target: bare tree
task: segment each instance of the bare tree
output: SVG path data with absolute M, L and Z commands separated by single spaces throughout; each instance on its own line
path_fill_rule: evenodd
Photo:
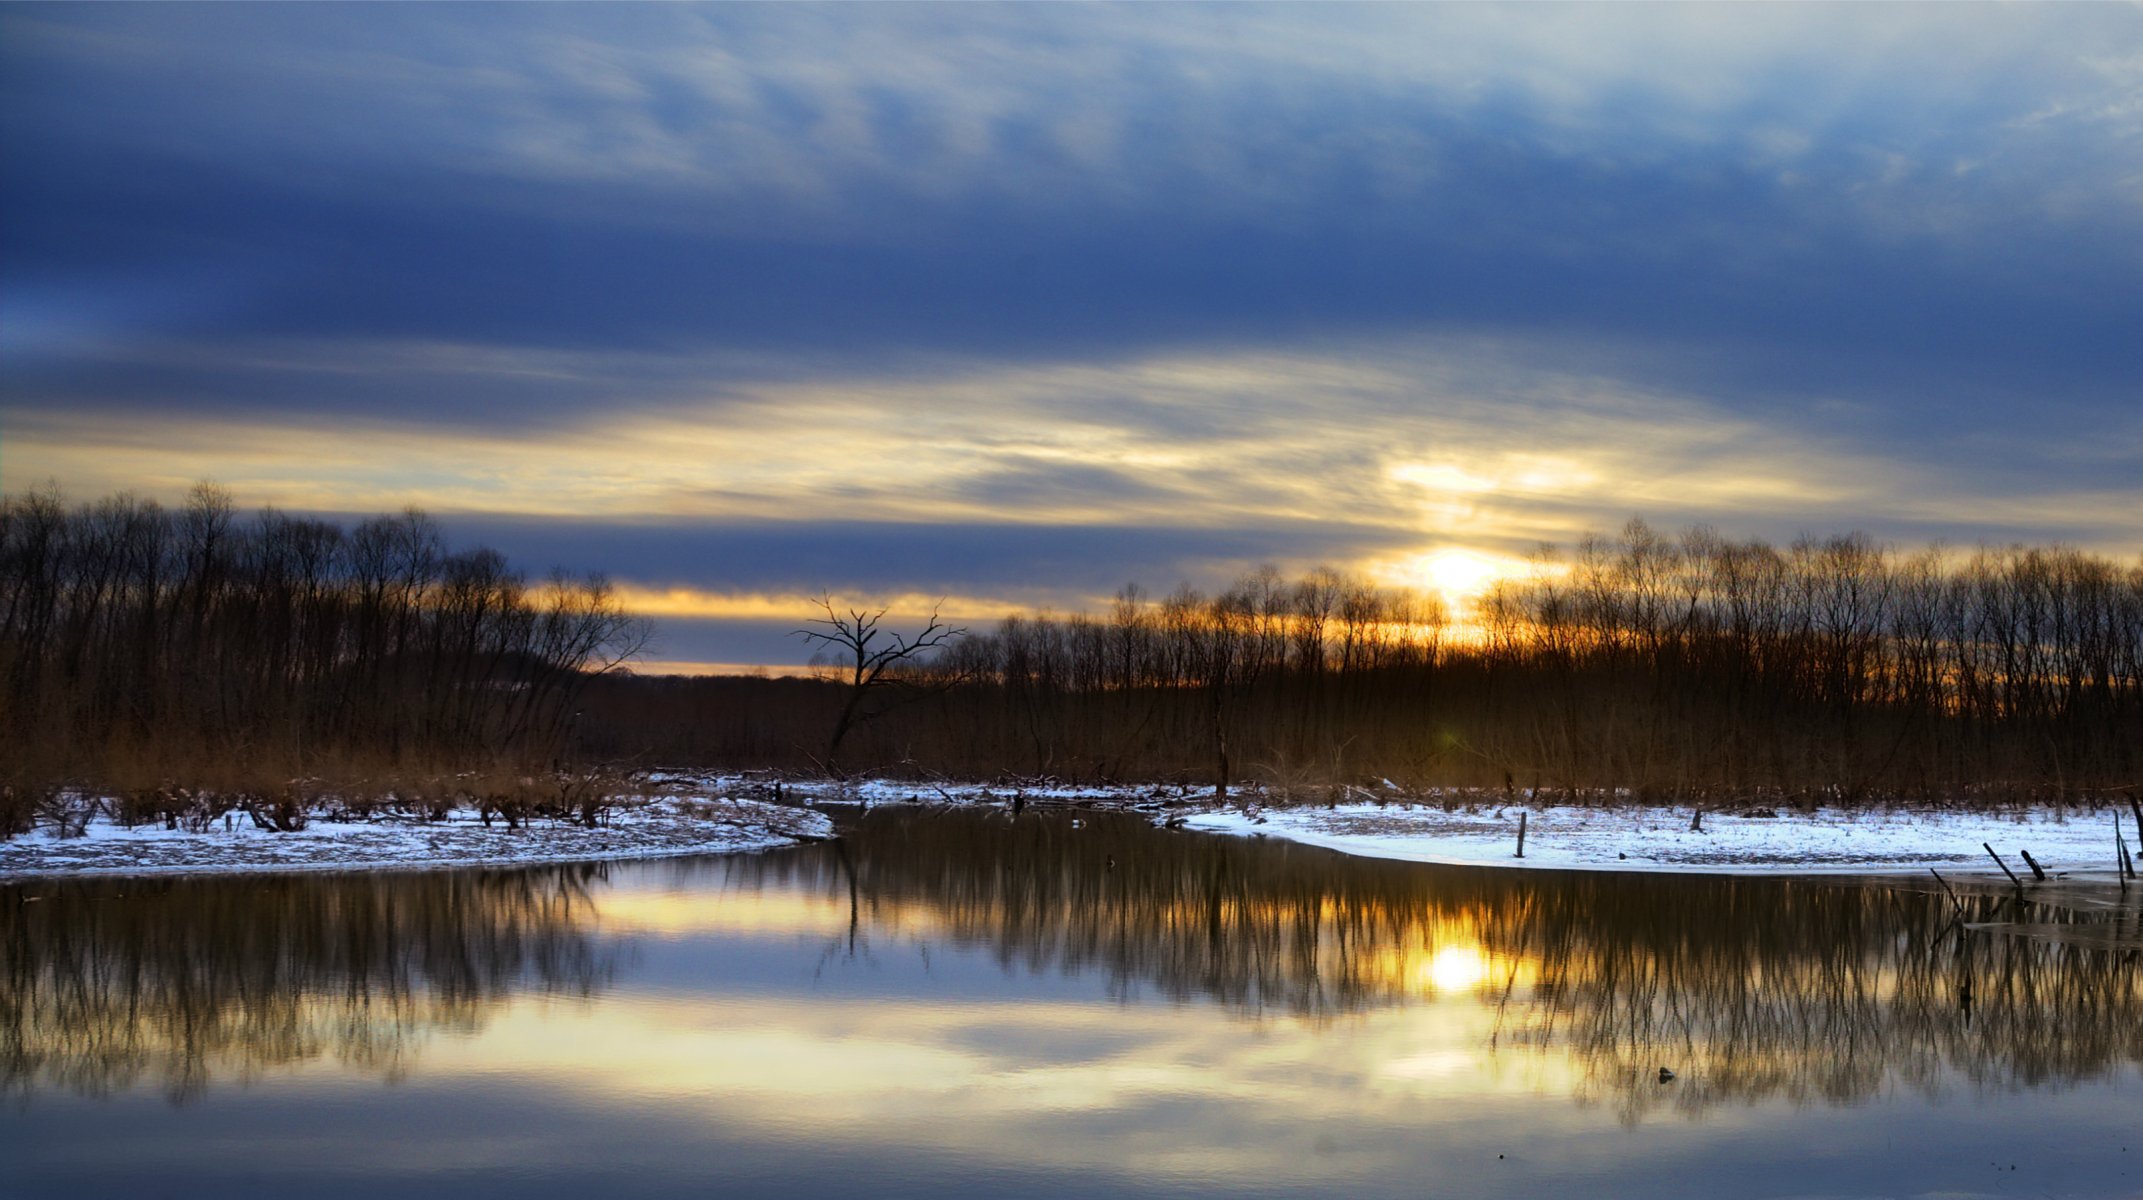
M 826 765 L 831 770 L 841 743 L 852 730 L 881 716 L 898 704 L 884 698 L 901 685 L 914 683 L 901 668 L 919 665 L 928 653 L 965 635 L 966 629 L 946 625 L 934 605 L 923 629 L 911 638 L 880 627 L 888 609 L 869 612 L 854 608 L 838 609 L 829 595 L 820 595 L 814 603 L 827 615 L 807 621 L 805 627 L 791 632 L 820 648 L 813 661 L 837 667 L 845 674 L 846 697 L 828 744 Z

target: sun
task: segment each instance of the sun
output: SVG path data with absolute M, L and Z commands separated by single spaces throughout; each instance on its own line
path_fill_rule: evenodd
M 1439 597 L 1453 614 L 1461 616 L 1470 611 L 1476 601 L 1496 583 L 1522 573 L 1525 563 L 1459 546 L 1444 546 L 1435 550 L 1396 561 L 1379 572 L 1388 582 L 1426 592 Z
M 1505 566 L 1477 552 L 1455 547 L 1446 547 L 1423 556 L 1419 563 L 1419 569 L 1430 586 L 1451 596 L 1456 595 L 1472 596 L 1484 591 L 1488 585 L 1505 574 Z

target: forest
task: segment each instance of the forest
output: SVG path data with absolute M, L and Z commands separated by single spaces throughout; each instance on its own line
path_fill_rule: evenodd
M 1101 614 L 1019 614 L 945 642 L 858 697 L 852 650 L 816 680 L 606 678 L 591 687 L 589 746 L 606 755 L 798 771 L 1131 783 L 1161 780 L 1260 785 L 1269 796 L 1325 797 L 1354 784 L 1497 789 L 1571 802 L 1987 803 L 2096 801 L 2143 787 L 2143 567 L 2057 546 L 1900 553 L 1860 534 L 1800 539 L 1788 546 L 1725 539 L 1704 527 L 1669 536 L 1633 520 L 1615 538 L 1589 537 L 1524 580 L 1495 589 L 1468 620 L 1454 620 L 1434 598 L 1321 568 L 1291 579 L 1264 567 L 1214 595 L 1185 586 L 1157 599 L 1130 586 Z M 863 716 L 843 726 L 836 715 L 860 698 Z
M 0 777 L 0 830 L 19 831 L 63 788 L 84 789 L 117 797 L 126 821 L 218 814 L 191 799 L 203 788 L 248 798 L 247 809 L 280 826 L 300 824 L 308 806 L 329 790 L 385 789 L 451 773 L 523 773 L 569 760 L 575 697 L 588 679 L 636 651 L 645 623 L 621 611 L 605 579 L 559 571 L 534 585 L 488 548 L 449 553 L 440 524 L 416 510 L 342 525 L 268 510 L 242 518 L 226 490 L 201 484 L 176 509 L 124 494 L 69 508 L 50 490 L 0 498 L 0 725 L 9 731 Z
M 270 510 L 242 516 L 225 490 L 201 484 L 174 508 L 123 494 L 71 506 L 49 489 L 0 498 L 0 829 L 20 831 L 58 791 L 83 789 L 124 798 L 126 820 L 171 819 L 183 788 L 272 794 L 288 820 L 325 794 L 413 794 L 474 772 L 521 778 L 675 765 L 820 775 L 1189 784 L 1218 791 L 1255 786 L 1269 799 L 1329 799 L 1358 784 L 1484 789 L 1576 803 L 2098 803 L 2143 787 L 2143 567 L 2060 546 L 1898 551 L 1862 534 L 1802 538 L 1786 546 L 1730 540 L 1705 527 L 1668 535 L 1634 519 L 1614 537 L 1589 537 L 1455 618 L 1435 598 L 1322 567 L 1291 578 L 1266 566 L 1211 594 L 1185 585 L 1160 597 L 1127 586 L 1103 612 L 1010 614 L 990 629 L 879 630 L 873 613 L 828 605 L 814 644 L 827 653 L 814 678 L 648 677 L 628 669 L 649 634 L 600 577 L 560 570 L 533 584 L 491 549 L 450 552 L 440 524 L 415 510 L 344 525 Z

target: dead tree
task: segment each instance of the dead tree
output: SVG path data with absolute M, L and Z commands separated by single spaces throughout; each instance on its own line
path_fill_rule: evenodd
M 885 698 L 896 690 L 906 690 L 906 700 L 917 694 L 898 667 L 918 665 L 926 654 L 966 634 L 966 629 L 947 626 L 934 606 L 923 629 L 912 637 L 880 628 L 887 609 L 870 612 L 854 608 L 838 609 L 828 595 L 821 595 L 814 603 L 827 615 L 809 620 L 792 634 L 820 648 L 813 660 L 840 668 L 844 675 L 845 699 L 827 746 L 827 769 L 833 770 L 840 745 L 852 730 L 881 716 L 899 704 Z

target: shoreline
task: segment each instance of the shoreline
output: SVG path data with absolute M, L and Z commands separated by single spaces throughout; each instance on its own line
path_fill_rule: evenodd
M 831 818 L 812 810 L 731 797 L 665 796 L 619 807 L 608 823 L 592 828 L 550 821 L 528 822 L 518 829 L 484 824 L 472 810 L 457 809 L 438 822 L 391 814 L 360 821 L 311 820 L 302 830 L 275 833 L 238 825 L 201 832 L 142 826 L 126 830 L 100 817 L 81 836 L 61 838 L 43 829 L 0 842 L 0 885 L 73 879 L 166 878 L 300 873 L 426 871 L 644 860 L 777 849 L 833 836 Z
M 823 803 L 905 803 L 1010 806 L 1017 798 L 1031 805 L 1131 812 L 1189 832 L 1272 838 L 1363 857 L 1447 866 L 1790 878 L 1920 878 L 1932 869 L 1954 882 L 2009 884 L 1981 843 L 1990 843 L 2027 887 L 2039 885 L 2019 852 L 2028 850 L 2048 873 L 2046 882 L 2118 889 L 2114 835 L 2118 826 L 2131 854 L 2142 852 L 2126 803 L 2110 802 L 2095 810 L 2049 806 L 1999 811 L 1889 807 L 1793 809 L 1750 804 L 1705 811 L 1700 829 L 1690 830 L 1693 808 L 1650 805 L 1586 806 L 1543 804 L 1470 792 L 1417 793 L 1352 789 L 1358 799 L 1345 804 L 1272 802 L 1263 792 L 1241 791 L 1219 806 L 1206 791 L 1169 785 L 1101 786 L 938 784 L 868 779 L 844 786 L 826 782 L 790 785 L 790 792 Z M 1525 856 L 1516 856 L 1520 813 L 1526 814 Z
M 1955 882 L 2009 884 L 1982 844 L 1991 844 L 2027 887 L 2039 884 L 2019 853 L 2028 850 L 2048 873 L 2045 881 L 2117 887 L 2113 810 L 2091 815 L 2043 810 L 2017 814 L 1907 810 L 1817 810 L 1756 817 L 1707 811 L 1699 830 L 1690 830 L 1691 810 L 1658 808 L 1598 809 L 1509 805 L 1472 812 L 1393 803 L 1204 813 L 1185 818 L 1183 828 L 1218 834 L 1275 838 L 1363 857 L 1443 865 L 1525 870 L 1574 870 L 1645 874 L 1735 875 L 1786 878 L 1928 878 L 1930 869 Z M 1527 818 L 1523 858 L 1517 853 L 1520 812 Z M 2121 823 L 2134 851 L 2129 821 Z
M 1276 804 L 1262 791 L 1243 790 L 1219 806 L 1207 790 L 1175 785 L 1076 786 L 1048 782 L 936 783 L 884 779 L 779 781 L 738 773 L 651 771 L 641 781 L 651 793 L 618 805 L 596 829 L 544 819 L 511 831 L 460 808 L 439 822 L 392 814 L 352 822 L 314 818 L 303 830 L 270 833 L 237 822 L 201 833 L 146 826 L 123 829 L 101 816 L 81 836 L 62 838 L 43 828 L 0 842 L 0 884 L 82 878 L 177 877 L 315 872 L 477 869 L 758 852 L 833 837 L 834 821 L 814 806 L 906 806 L 1023 809 L 1068 808 L 1135 814 L 1170 829 L 1206 834 L 1271 838 L 1356 856 L 1445 866 L 1791 878 L 1920 878 L 1932 869 L 1959 883 L 2007 885 L 1981 844 L 1990 842 L 2023 881 L 2034 880 L 2019 851 L 2029 851 L 2049 873 L 2047 883 L 2116 888 L 2115 826 L 2136 853 L 2133 825 L 2120 805 L 1999 812 L 1888 808 L 1795 810 L 1752 806 L 1708 812 L 1692 831 L 1690 807 L 1537 805 L 1496 795 L 1353 790 L 1348 804 Z M 1527 831 L 1523 858 L 1516 853 L 1521 814 Z

